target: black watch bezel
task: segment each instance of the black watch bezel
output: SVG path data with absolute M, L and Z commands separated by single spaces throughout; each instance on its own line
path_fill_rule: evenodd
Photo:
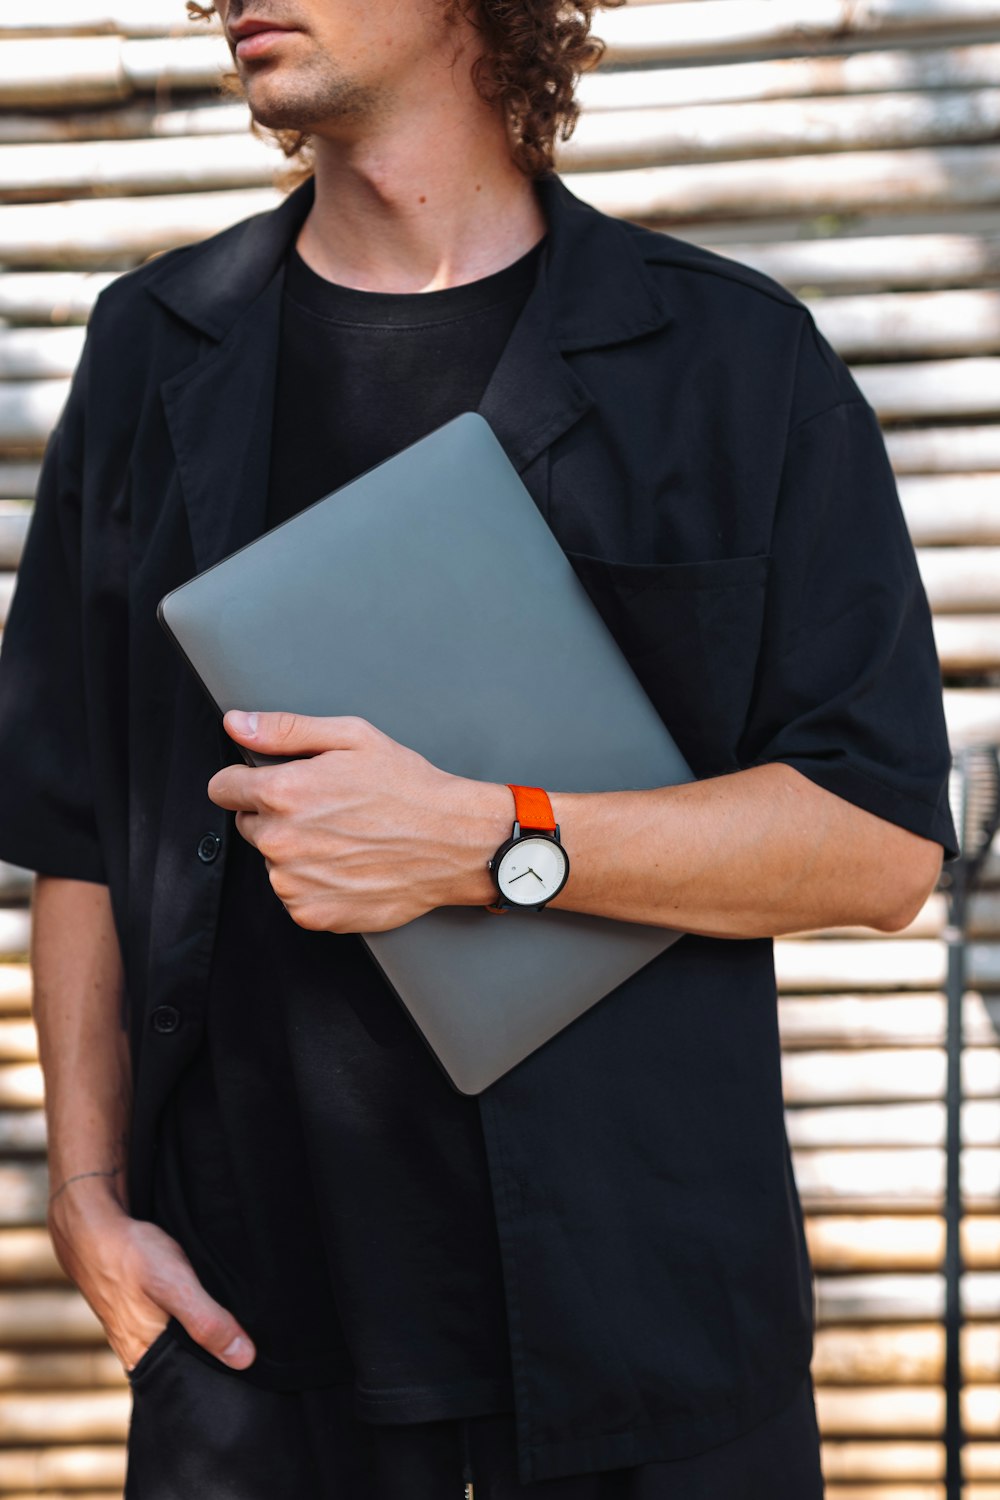
M 564 887 L 568 878 L 570 863 L 568 854 L 561 842 L 559 824 L 554 829 L 524 828 L 515 820 L 512 833 L 497 849 L 488 864 L 497 892 L 497 899 L 488 909 L 495 911 L 513 910 L 527 912 L 540 912 L 557 896 Z M 510 849 L 527 837 L 548 839 L 559 847 L 563 857 L 563 875 L 557 888 L 541 902 L 532 904 L 514 902 L 504 895 L 500 888 L 497 871 L 503 858 Z

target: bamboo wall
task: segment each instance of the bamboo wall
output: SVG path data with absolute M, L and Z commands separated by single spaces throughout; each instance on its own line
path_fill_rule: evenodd
M 933 610 L 954 744 L 1000 734 L 1000 0 L 636 0 L 602 17 L 608 60 L 581 88 L 586 113 L 559 163 L 573 190 L 603 207 L 714 247 L 768 271 L 803 297 L 881 415 Z M 819 1329 L 815 1367 L 829 1500 L 942 1500 L 944 1109 L 943 897 L 934 896 L 911 931 L 889 938 L 859 931 L 806 935 L 777 944 L 786 1111 L 817 1278 Z M 225 52 L 217 35 L 184 23 L 182 0 L 34 0 L 0 9 L 0 571 L 0 618 L 9 598 L 43 443 L 63 400 L 95 293 L 117 272 L 168 246 L 195 240 L 275 201 L 275 153 L 248 135 L 243 108 L 213 92 Z M 120 1495 L 129 1395 L 120 1368 L 83 1301 L 58 1271 L 43 1226 L 46 1189 L 42 1087 L 29 1008 L 27 873 L 0 866 L 0 1306 L 0 1500 L 39 1495 L 105 1500 Z M 965 1068 L 966 1336 L 967 1500 L 1000 1499 L 1000 857 L 976 905 Z

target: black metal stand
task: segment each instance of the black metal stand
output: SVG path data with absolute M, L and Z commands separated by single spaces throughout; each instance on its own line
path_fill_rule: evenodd
M 946 1500 L 961 1500 L 963 1447 L 961 1342 L 963 1325 L 961 1232 L 963 1212 L 961 1174 L 961 1136 L 963 1021 L 963 1003 L 967 977 L 969 896 L 974 889 L 1000 825 L 1000 751 L 996 745 L 963 748 L 954 757 L 949 791 L 961 853 L 945 868 L 942 884 L 948 895 L 949 920 L 945 935 L 947 947 L 947 1031 L 945 1243 L 945 1400 Z
M 964 1438 L 961 1408 L 962 1387 L 961 1348 L 963 1317 L 961 1294 L 963 1269 L 961 1243 L 962 1202 L 961 1183 L 962 1024 L 966 969 L 966 894 L 964 878 L 956 871 L 950 924 L 946 930 L 947 954 L 947 1033 L 945 1245 L 945 1438 L 946 1460 L 945 1485 L 946 1500 L 962 1500 L 962 1453 Z

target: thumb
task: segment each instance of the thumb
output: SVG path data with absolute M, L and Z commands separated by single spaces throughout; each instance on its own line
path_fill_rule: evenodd
M 161 1305 L 181 1323 L 193 1340 L 233 1369 L 244 1369 L 256 1359 L 256 1350 L 252 1340 L 233 1315 L 212 1298 L 196 1278 L 173 1284 L 168 1295 L 161 1295 Z
M 370 726 L 351 716 L 328 717 L 294 713 L 290 711 L 262 711 L 246 712 L 231 708 L 223 716 L 223 727 L 230 737 L 271 752 L 298 755 L 310 752 L 353 747 L 357 744 L 361 733 Z

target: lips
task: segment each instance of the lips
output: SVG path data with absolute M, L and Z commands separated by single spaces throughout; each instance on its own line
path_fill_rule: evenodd
M 234 26 L 229 34 L 235 45 L 235 53 L 238 59 L 247 60 L 263 55 L 279 44 L 284 39 L 295 34 L 296 28 L 285 27 L 266 19 L 257 19 L 245 18 Z

